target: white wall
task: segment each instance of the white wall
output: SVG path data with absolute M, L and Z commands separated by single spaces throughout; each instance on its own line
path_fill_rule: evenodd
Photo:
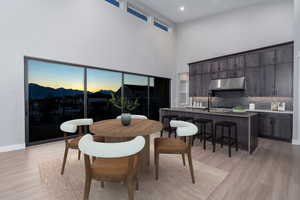
M 171 78 L 174 76 L 174 33 L 167 33 L 152 26 L 101 0 L 1 0 L 0 5 L 0 65 L 1 69 L 0 84 L 2 88 L 0 102 L 0 116 L 1 134 L 0 147 L 9 145 L 24 144 L 25 136 L 24 113 L 24 66 L 23 59 L 24 55 L 94 66 Z
M 235 10 L 214 16 L 182 24 L 177 26 L 177 71 L 180 72 L 188 71 L 187 63 L 234 53 L 285 42 L 293 40 L 293 0 L 286 0 L 284 1 L 277 1 L 266 4 L 261 4 L 241 9 Z
M 300 146 L 300 130 L 299 132 L 300 124 L 300 86 L 299 88 L 300 82 L 300 0 L 294 0 L 294 28 L 295 26 L 294 35 L 294 39 L 295 43 L 294 50 L 295 57 L 294 78 L 294 116 L 293 121 L 294 119 L 293 128 L 293 136 L 294 134 L 293 143 L 295 144 L 299 144 Z

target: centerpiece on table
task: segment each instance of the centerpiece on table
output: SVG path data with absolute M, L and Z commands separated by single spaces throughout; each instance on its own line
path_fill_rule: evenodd
M 121 117 L 121 119 L 122 125 L 126 126 L 130 125 L 131 121 L 131 116 L 130 112 L 131 112 L 137 108 L 140 104 L 138 103 L 138 99 L 132 100 L 127 99 L 126 97 L 122 97 L 116 96 L 113 94 L 112 93 L 112 97 L 110 100 L 113 106 L 120 110 L 122 112 Z

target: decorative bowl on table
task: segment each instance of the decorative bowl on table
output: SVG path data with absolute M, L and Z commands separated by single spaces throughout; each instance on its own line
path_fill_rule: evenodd
M 244 106 L 236 106 L 231 110 L 234 112 L 239 113 L 243 113 L 247 112 L 247 108 Z

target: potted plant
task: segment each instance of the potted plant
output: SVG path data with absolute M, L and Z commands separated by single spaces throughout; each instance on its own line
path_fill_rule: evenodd
M 121 121 L 124 126 L 128 126 L 131 122 L 131 116 L 130 112 L 131 112 L 137 108 L 140 104 L 138 103 L 138 99 L 132 100 L 130 100 L 125 97 L 116 96 L 113 94 L 112 93 L 112 97 L 110 100 L 113 106 L 120 110 L 122 112 L 121 117 Z

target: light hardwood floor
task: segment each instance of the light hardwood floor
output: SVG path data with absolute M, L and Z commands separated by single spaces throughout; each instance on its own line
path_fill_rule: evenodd
M 300 200 L 300 147 L 286 143 L 272 140 L 260 139 L 258 148 L 252 156 L 243 151 L 237 152 L 233 151 L 232 158 L 228 158 L 226 146 L 222 149 L 218 146 L 215 154 L 211 152 L 211 146 L 209 146 L 205 152 L 198 142 L 193 149 L 193 159 L 201 162 L 205 164 L 228 172 L 229 174 L 225 179 L 208 198 L 210 200 Z M 62 158 L 64 145 L 63 142 L 56 142 L 27 148 L 26 150 L 4 153 L 0 153 L 0 200 L 29 200 L 42 199 L 44 200 L 51 199 L 48 195 L 47 188 L 42 184 L 38 165 L 40 162 L 58 158 Z

